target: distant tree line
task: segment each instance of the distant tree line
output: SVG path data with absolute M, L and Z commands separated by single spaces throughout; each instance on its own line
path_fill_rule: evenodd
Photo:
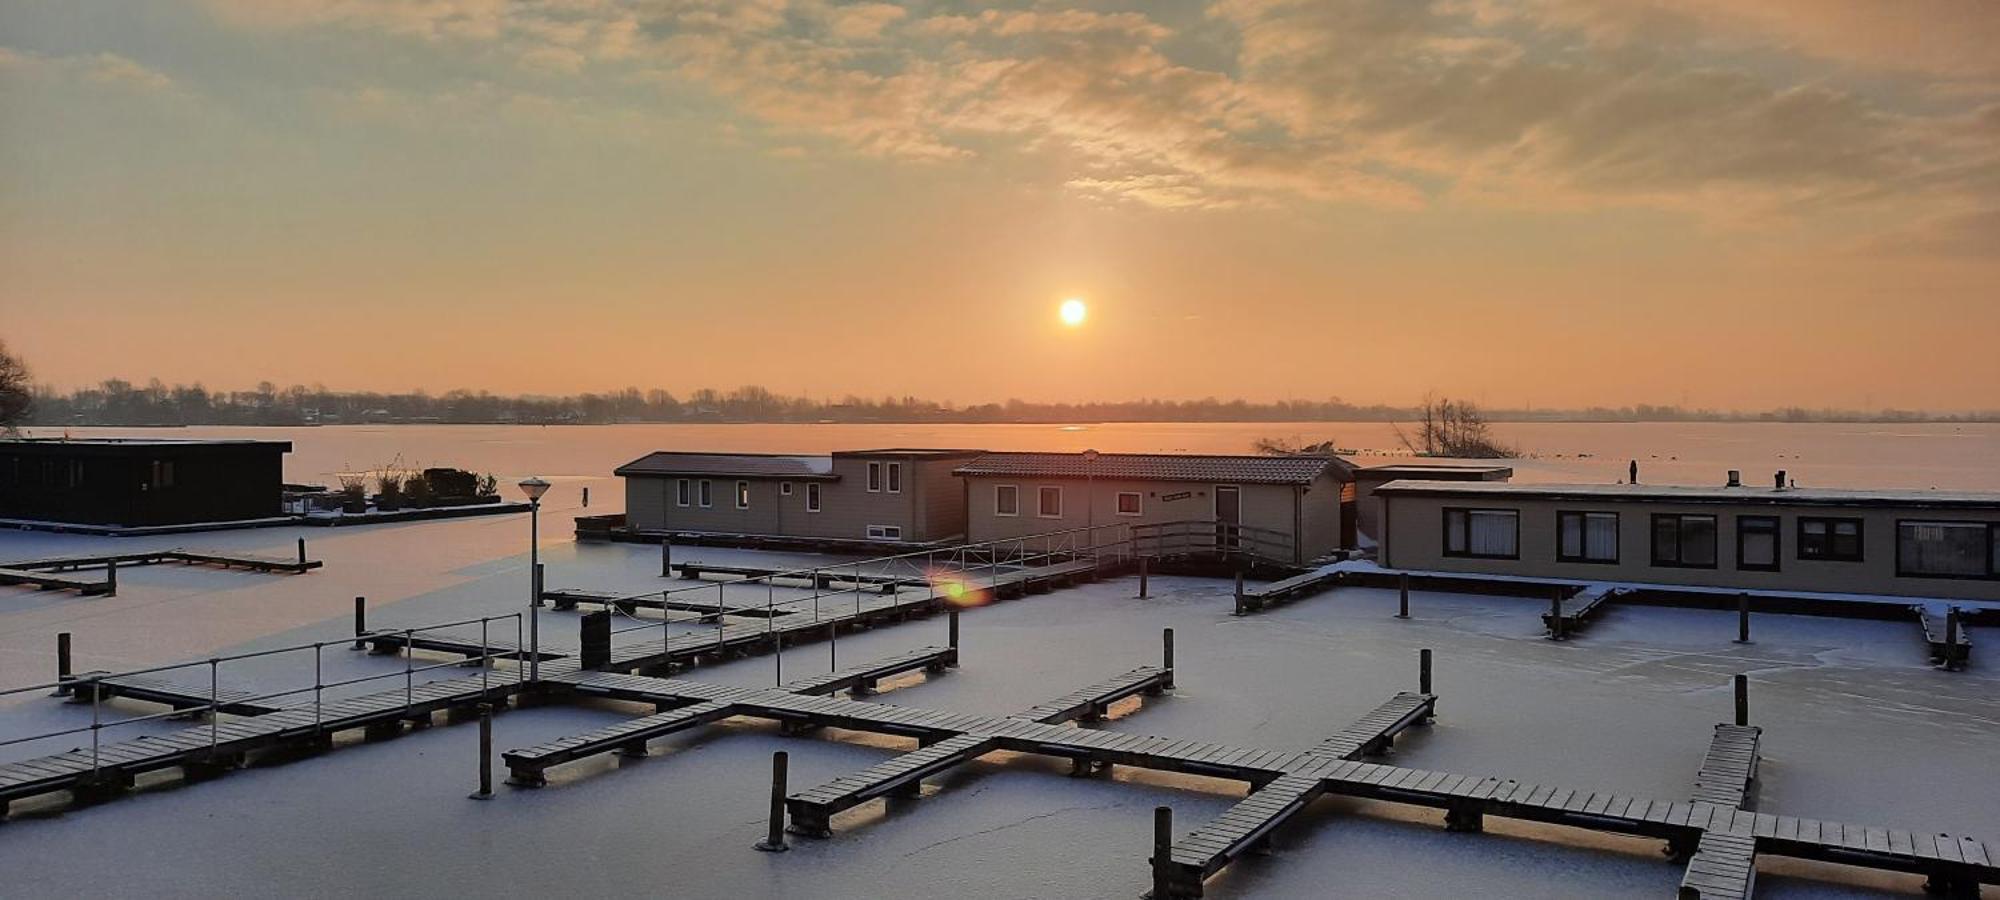
M 1421 421 L 1425 407 L 1352 404 L 1339 399 L 1256 402 L 1218 399 L 1067 403 L 1022 401 L 962 405 L 910 397 L 811 398 L 780 395 L 759 386 L 744 386 L 725 392 L 705 388 L 685 395 L 636 388 L 565 396 L 507 396 L 471 391 L 389 393 L 331 390 L 320 385 L 279 387 L 267 381 L 250 390 L 214 391 L 199 384 L 169 386 L 156 379 L 142 385 L 115 379 L 65 393 L 45 386 L 26 389 L 26 370 L 0 347 L 0 411 L 22 425 L 57 426 L 291 425 L 387 423 L 546 424 L 679 423 L 693 422 L 1076 423 L 1119 421 L 1246 422 L 1339 421 Z M 1868 412 L 1797 408 L 1747 413 L 1641 405 L 1621 408 L 1483 410 L 1480 414 L 1485 422 L 1580 421 L 2000 422 L 2000 412 L 1945 414 L 1900 410 Z M 17 390 L 8 394 L 9 377 Z

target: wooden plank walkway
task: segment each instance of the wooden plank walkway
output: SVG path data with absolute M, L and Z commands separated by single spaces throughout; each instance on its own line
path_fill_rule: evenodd
M 735 714 L 735 705 L 725 699 L 698 703 L 621 722 L 578 735 L 565 737 L 528 748 L 507 751 L 502 757 L 510 772 L 509 783 L 519 786 L 539 786 L 545 783 L 545 770 L 554 765 L 614 750 L 633 756 L 645 756 L 647 740 L 720 721 Z
M 180 549 L 164 549 L 126 553 L 46 558 L 0 563 L 0 568 L 43 571 L 67 571 L 90 568 L 103 568 L 114 562 L 122 567 L 152 565 L 176 562 L 296 574 L 323 567 L 323 561 L 247 554 L 199 552 Z
M 786 682 L 780 689 L 792 693 L 812 695 L 830 694 L 846 689 L 856 696 L 871 694 L 881 679 L 920 669 L 935 674 L 958 665 L 958 650 L 954 647 L 928 646 L 849 668 Z
M 1337 587 L 1344 577 L 1344 572 L 1313 571 L 1293 576 L 1245 591 L 1238 607 L 1238 614 L 1257 611 L 1285 602 L 1310 596 Z
M 818 589 L 827 590 L 838 584 L 873 586 L 887 593 L 902 588 L 924 588 L 929 584 L 926 579 L 916 576 L 900 576 L 863 572 L 842 572 L 835 568 L 802 570 L 720 564 L 707 564 L 696 561 L 672 564 L 671 568 L 686 579 L 697 579 L 705 575 L 718 575 L 733 579 L 772 580 L 781 579 L 804 581 Z
M 1738 809 L 1748 804 L 1760 757 L 1761 727 L 1718 724 L 1698 774 L 1694 794 L 1694 800 Z
M 1322 741 L 1306 752 L 1310 755 L 1346 760 L 1385 752 L 1392 744 L 1395 737 L 1410 727 L 1428 723 L 1435 715 L 1436 695 L 1410 692 L 1399 692 L 1393 697 L 1338 733 Z
M 1917 617 L 1929 650 L 1931 660 L 1949 671 L 1956 671 L 1970 663 L 1972 640 L 1965 622 L 1968 617 L 1963 610 L 1949 609 L 1941 610 L 1925 605 L 1913 605 L 1911 609 Z M 1955 644 L 1948 647 L 1946 616 L 1955 611 L 1959 613 L 1959 621 L 1955 637 Z
M 1545 612 L 1541 617 L 1549 637 L 1554 640 L 1565 640 L 1588 624 L 1611 603 L 1626 596 L 1627 591 L 1603 585 L 1591 585 L 1569 594 L 1562 602 L 1560 618 L 1551 612 Z
M 119 697 L 165 705 L 178 710 L 206 710 L 213 700 L 221 713 L 238 716 L 256 716 L 279 711 L 284 708 L 268 700 L 258 700 L 253 692 L 231 689 L 218 690 L 212 698 L 209 688 L 183 684 L 149 675 L 112 675 L 100 672 L 86 672 L 75 676 L 60 692 L 69 695 L 73 702 L 88 703 L 94 690 L 98 698 L 106 700 Z
M 581 605 L 588 605 L 615 608 L 628 614 L 640 608 L 695 613 L 701 615 L 696 621 L 712 621 L 717 611 L 717 604 L 652 595 L 632 596 L 610 592 L 575 589 L 544 590 L 542 597 L 557 610 L 572 610 Z M 722 614 L 754 618 L 794 615 L 798 611 L 767 606 L 748 606 L 724 604 L 721 609 Z
M 1722 832 L 1704 831 L 1697 843 L 1697 850 L 1690 859 L 1678 891 L 1678 900 L 1748 900 L 1754 893 L 1756 838 Z
M 791 795 L 785 800 L 792 832 L 809 836 L 825 837 L 831 834 L 830 820 L 833 815 L 881 796 L 915 796 L 921 789 L 922 779 L 971 761 L 996 749 L 998 741 L 986 735 L 967 733 L 954 736 L 882 762 L 860 772 L 843 776 L 803 792 Z
M 564 659 L 568 654 L 550 650 L 542 650 L 534 655 L 511 641 L 494 638 L 484 642 L 447 636 L 386 630 L 358 632 L 355 636 L 356 644 L 366 644 L 371 653 L 392 654 L 413 648 L 419 650 L 462 656 L 469 661 L 476 661 L 484 655 L 498 659 L 524 660 L 533 655 L 542 660 Z
M 0 567 L 0 585 L 22 585 L 33 586 L 41 590 L 74 590 L 85 596 L 102 595 L 112 593 L 113 587 L 109 579 L 91 580 L 82 577 L 8 566 Z
M 1759 761 L 1761 728 L 1718 723 L 1697 776 L 1693 800 L 1736 811 L 1750 804 Z M 1747 900 L 1754 891 L 1757 847 L 1755 839 L 1706 830 L 1696 842 L 1680 884 L 1679 896 L 1685 900 L 1700 898 L 1726 898 Z
M 1094 721 L 1101 718 L 1110 705 L 1124 698 L 1141 694 L 1156 695 L 1172 686 L 1173 670 L 1156 667 L 1140 667 L 1088 686 L 1019 712 L 1016 717 L 1046 724 L 1075 720 Z

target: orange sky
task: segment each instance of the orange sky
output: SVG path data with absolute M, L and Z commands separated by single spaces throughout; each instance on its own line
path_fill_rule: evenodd
M 2000 409 L 2000 55 L 2000 13 L 1964 0 L 1770 2 L 1236 0 L 962 9 L 955 3 L 835 3 L 822 0 L 161 0 L 0 0 L 0 334 L 43 380 L 66 388 L 115 376 L 243 387 L 264 379 L 352 388 L 559 392 L 761 384 L 779 392 L 905 394 L 958 401 L 1229 396 L 1405 402 L 1434 389 L 1511 407 L 1662 402 L 1738 409 L 1780 405 Z M 1062 329 L 1054 310 L 1069 295 L 1092 305 L 1084 328 Z

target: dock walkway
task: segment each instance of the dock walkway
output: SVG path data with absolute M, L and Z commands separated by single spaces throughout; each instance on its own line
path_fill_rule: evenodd
M 581 605 L 598 606 L 617 609 L 628 614 L 640 608 L 694 613 L 699 615 L 694 621 L 712 621 L 718 610 L 718 604 L 665 597 L 657 594 L 645 595 L 628 595 L 609 592 L 578 589 L 544 590 L 542 597 L 558 610 L 572 610 Z M 720 610 L 722 615 L 742 616 L 748 618 L 765 618 L 798 614 L 795 610 L 761 606 L 722 604 Z
M 257 716 L 280 711 L 283 707 L 268 701 L 260 700 L 252 692 L 232 689 L 212 690 L 145 675 L 113 675 L 101 672 L 86 672 L 75 676 L 60 692 L 81 703 L 90 702 L 93 689 L 99 699 L 106 700 L 120 697 L 164 705 L 179 710 L 206 710 L 213 704 L 220 713 L 237 716 Z

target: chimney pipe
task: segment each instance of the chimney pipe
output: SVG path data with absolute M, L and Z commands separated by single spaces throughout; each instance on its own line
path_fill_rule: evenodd
M 1775 488 L 1778 490 L 1784 490 L 1786 487 L 1786 472 L 1783 470 L 1778 470 L 1775 475 Z
M 1728 470 L 1726 486 L 1732 488 L 1741 487 L 1741 475 L 1740 470 L 1733 470 Z

